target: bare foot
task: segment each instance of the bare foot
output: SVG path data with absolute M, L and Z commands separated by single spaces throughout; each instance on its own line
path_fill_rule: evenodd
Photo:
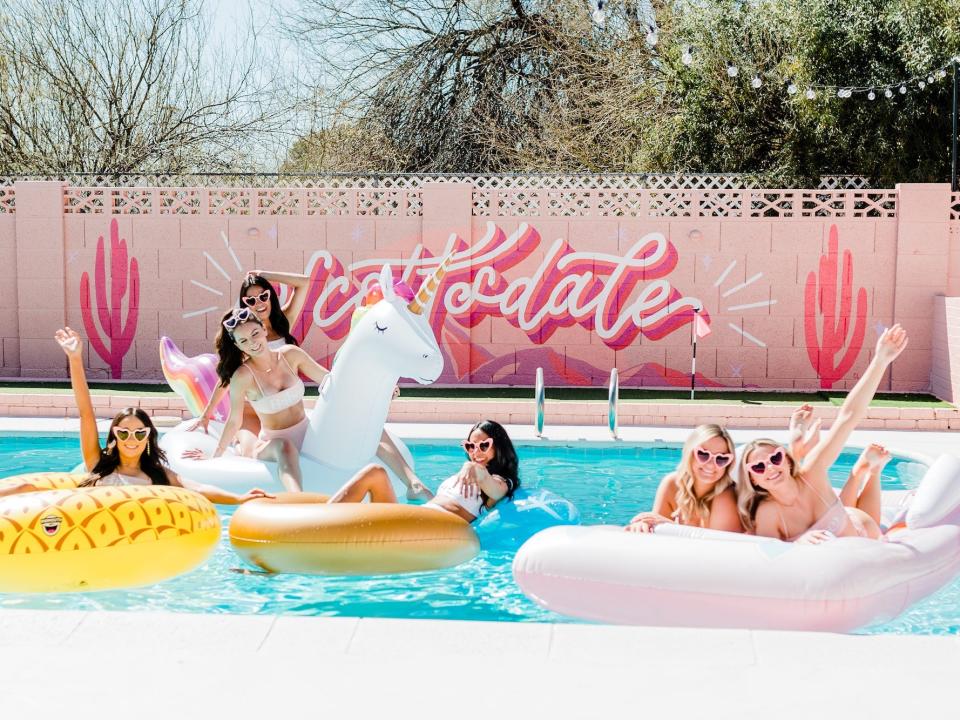
M 433 497 L 432 493 L 420 482 L 413 482 L 406 492 L 406 500 L 418 500 L 427 501 Z
M 862 461 L 868 465 L 872 470 L 880 470 L 891 460 L 891 453 L 883 445 L 876 443 L 871 443 L 862 453 L 858 462 Z

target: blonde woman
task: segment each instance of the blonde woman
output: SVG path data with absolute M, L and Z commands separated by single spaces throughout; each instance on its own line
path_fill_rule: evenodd
M 879 518 L 879 469 L 889 456 L 880 446 L 871 446 L 861 459 L 870 477 L 862 492 L 846 490 L 839 499 L 829 482 L 828 471 L 839 456 L 852 431 L 864 416 L 887 368 L 908 344 L 907 334 L 899 324 L 885 330 L 878 341 L 873 359 L 845 400 L 834 423 L 802 461 L 798 460 L 782 444 L 766 439 L 754 440 L 744 448 L 737 483 L 738 509 L 744 528 L 759 535 L 815 544 L 840 536 L 880 537 Z M 862 475 L 856 468 L 854 475 Z
M 670 522 L 732 532 L 743 532 L 737 508 L 737 502 L 730 473 L 735 457 L 734 444 L 728 432 L 719 425 L 707 424 L 696 427 L 684 444 L 680 463 L 675 471 L 665 476 L 658 487 L 652 511 L 637 514 L 625 529 L 634 532 L 650 532 L 657 524 Z

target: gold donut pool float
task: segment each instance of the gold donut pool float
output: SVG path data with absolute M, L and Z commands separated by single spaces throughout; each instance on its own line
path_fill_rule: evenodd
M 155 583 L 191 570 L 205 560 L 215 548 L 220 535 L 219 517 L 212 503 L 194 492 L 172 486 L 110 486 L 78 488 L 86 473 L 33 473 L 0 480 L 0 488 L 27 482 L 38 490 L 0 498 L 0 592 L 55 592 L 115 589 Z
M 365 575 L 425 571 L 455 566 L 473 558 L 479 550 L 479 539 L 469 523 L 452 513 L 423 506 L 383 503 L 358 503 L 326 504 L 327 496 L 310 493 L 280 493 L 276 500 L 257 499 L 240 506 L 233 515 L 229 528 L 230 540 L 236 552 L 250 563 L 272 572 L 332 575 Z

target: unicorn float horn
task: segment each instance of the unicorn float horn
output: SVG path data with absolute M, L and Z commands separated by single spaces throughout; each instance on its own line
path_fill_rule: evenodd
M 413 300 L 409 303 L 408 308 L 413 314 L 421 315 L 436 291 L 446 273 L 453 256 L 451 251 L 442 261 L 428 278 L 423 282 Z

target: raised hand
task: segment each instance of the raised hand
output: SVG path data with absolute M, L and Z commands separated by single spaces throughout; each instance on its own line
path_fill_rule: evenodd
M 82 340 L 79 333 L 69 327 L 65 327 L 56 331 L 55 338 L 57 342 L 68 357 L 82 357 Z
M 891 363 L 901 354 L 908 344 L 908 338 L 906 332 L 899 323 L 885 330 L 881 335 L 877 342 L 875 353 L 875 358 L 880 362 L 887 364 Z
M 804 404 L 791 415 L 789 427 L 790 441 L 790 452 L 796 461 L 802 460 L 819 442 L 821 423 L 820 418 L 813 422 L 813 407 L 808 404 Z

